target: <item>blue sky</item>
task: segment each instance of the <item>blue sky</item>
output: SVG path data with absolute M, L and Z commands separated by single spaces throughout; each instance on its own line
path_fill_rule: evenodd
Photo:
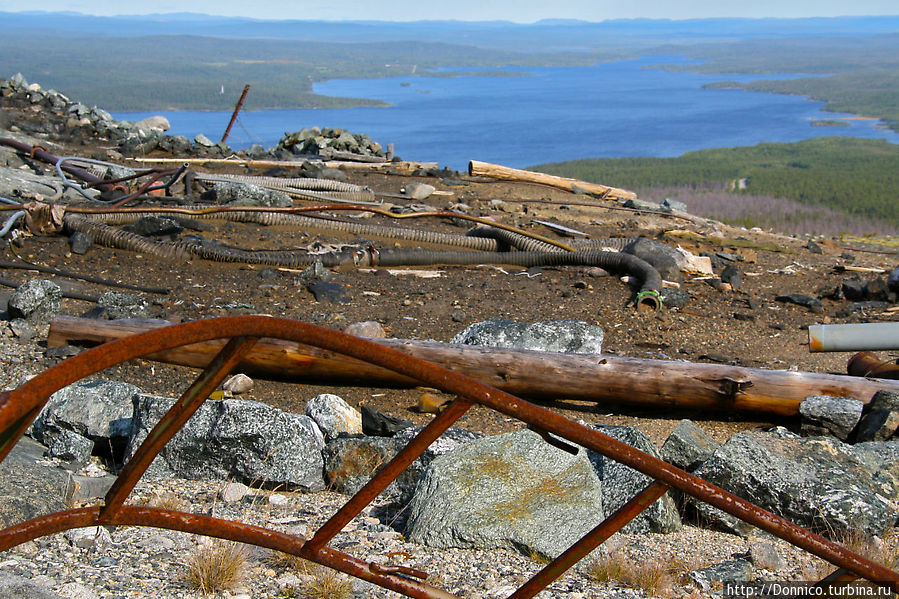
M 49 11 L 73 11 L 99 15 L 189 12 L 268 19 L 391 20 L 405 21 L 429 19 L 537 21 L 546 18 L 574 18 L 591 21 L 624 18 L 662 18 L 677 19 L 711 17 L 800 17 L 858 15 L 899 15 L 899 0 L 857 0 L 853 2 L 826 0 L 634 0 L 627 2 L 616 0 L 493 0 L 455 0 L 451 2 L 431 3 L 420 0 L 391 0 L 385 3 L 366 0 L 265 1 L 227 0 L 161 0 L 151 3 L 124 3 L 119 0 L 23 0 L 0 0 L 0 11 L 44 10 Z

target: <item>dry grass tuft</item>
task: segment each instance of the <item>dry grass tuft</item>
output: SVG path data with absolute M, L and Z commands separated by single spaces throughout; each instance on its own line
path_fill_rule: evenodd
M 232 542 L 216 540 L 209 544 L 200 546 L 187 560 L 185 578 L 190 585 L 205 595 L 213 594 L 229 588 L 242 581 L 245 575 L 249 556 L 249 552 L 246 546 Z
M 166 493 L 155 492 L 152 498 L 148 501 L 147 505 L 150 507 L 175 511 L 186 511 L 188 506 L 188 502 L 173 492 L 164 492 Z
M 301 587 L 302 596 L 307 599 L 348 599 L 352 596 L 353 590 L 352 583 L 343 575 L 332 569 L 316 565 L 312 570 L 309 578 Z
M 673 582 L 672 576 L 678 569 L 678 565 L 657 559 L 639 563 L 629 560 L 622 552 L 615 552 L 596 561 L 590 567 L 590 576 L 600 582 L 616 582 L 629 587 L 642 590 L 648 595 L 666 597 L 670 595 Z

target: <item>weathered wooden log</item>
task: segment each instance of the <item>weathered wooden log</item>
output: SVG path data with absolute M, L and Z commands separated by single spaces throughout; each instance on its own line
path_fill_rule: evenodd
M 285 168 L 300 167 L 309 163 L 316 163 L 329 168 L 340 168 L 356 170 L 384 171 L 388 169 L 402 173 L 410 173 L 420 169 L 436 168 L 440 165 L 436 162 L 412 162 L 408 161 L 396 162 L 384 162 L 374 163 L 338 160 L 321 160 L 322 157 L 310 156 L 308 160 L 287 161 L 228 158 L 217 159 L 211 158 L 153 158 L 139 157 L 131 160 L 140 163 L 176 164 L 206 164 L 243 166 L 247 168 Z
M 572 399 L 614 404 L 649 406 L 664 409 L 705 409 L 723 411 L 749 411 L 788 416 L 797 414 L 799 403 L 808 395 L 828 395 L 848 397 L 867 403 L 876 391 L 882 389 L 899 392 L 899 382 L 834 375 L 619 357 L 608 355 L 567 354 L 479 347 L 412 340 L 371 339 L 378 343 L 465 374 L 516 395 L 533 399 Z M 385 369 L 332 352 L 292 342 L 274 339 L 261 339 L 237 370 L 262 378 L 344 386 L 413 387 L 416 382 Z M 103 321 L 63 316 L 52 322 L 47 346 L 56 347 L 74 343 L 102 343 L 173 323 L 160 320 L 135 320 Z M 194 344 L 147 357 L 154 360 L 200 368 L 205 366 L 224 344 L 224 340 Z
M 603 185 L 531 171 L 516 169 L 494 164 L 471 160 L 469 164 L 469 174 L 476 176 L 484 176 L 507 181 L 539 183 L 571 192 L 581 189 L 589 193 L 611 199 L 637 199 L 637 194 L 633 192 Z

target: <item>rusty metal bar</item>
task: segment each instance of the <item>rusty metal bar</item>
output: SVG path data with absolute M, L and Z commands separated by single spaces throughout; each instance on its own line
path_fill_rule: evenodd
M 541 570 L 511 595 L 507 599 L 529 599 L 533 597 L 622 528 L 668 491 L 668 487 L 656 480 L 638 493 L 607 518 Z
M 101 521 L 113 518 L 155 457 L 190 418 L 216 388 L 249 351 L 257 341 L 257 337 L 233 337 L 165 415 L 157 423 L 123 469 L 105 496 L 105 505 L 101 511 Z
M 222 137 L 221 143 L 225 142 L 229 135 L 231 130 L 250 88 L 250 84 L 246 84 L 240 97 L 236 105 L 230 120 Z
M 664 485 L 676 488 L 796 545 L 852 573 L 899 590 L 898 574 L 715 486 L 617 440 L 499 390 L 436 365 L 371 342 L 305 323 L 262 316 L 244 316 L 205 320 L 158 329 L 91 349 L 51 368 L 10 393 L 0 395 L 0 439 L 7 440 L 0 450 L 0 459 L 6 456 L 17 438 L 38 413 L 53 392 L 86 376 L 128 359 L 203 340 L 239 337 L 274 337 L 313 345 L 375 364 L 461 397 L 428 427 L 388 465 L 391 471 L 379 473 L 363 490 L 366 494 L 352 498 L 317 534 L 317 544 L 325 542 L 374 497 L 425 449 L 427 439 L 433 440 L 475 402 L 605 455 L 657 480 L 628 504 L 634 510 Z M 270 546 L 275 532 L 190 514 L 123 505 L 103 523 L 160 526 Z M 414 597 L 454 597 L 432 587 L 389 572 L 323 546 L 302 545 L 303 540 L 291 537 L 292 548 L 292 553 Z M 57 513 L 0 531 L 0 550 L 43 534 L 101 521 L 99 507 Z M 574 545 L 567 561 L 602 535 L 595 531 Z M 611 516 L 625 518 L 625 512 Z
M 303 553 L 315 554 L 325 545 L 382 492 L 419 456 L 473 405 L 470 400 L 460 398 L 453 401 L 414 438 L 334 515 L 323 525 L 307 543 Z
M 298 556 L 306 541 L 303 537 L 275 531 L 261 527 L 199 514 L 192 514 L 143 506 L 132 506 L 126 505 L 108 522 L 100 522 L 100 506 L 93 506 L 67 510 L 35 518 L 0 531 L 0 552 L 30 540 L 71 529 L 104 524 L 122 526 L 133 525 L 173 530 L 250 544 Z M 459 599 L 458 597 L 421 582 L 388 573 L 380 572 L 369 563 L 335 550 L 324 548 L 313 561 L 408 596 L 424 599 Z

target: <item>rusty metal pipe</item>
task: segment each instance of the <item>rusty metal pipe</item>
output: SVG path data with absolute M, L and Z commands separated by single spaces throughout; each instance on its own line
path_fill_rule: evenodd
M 899 379 L 899 365 L 894 361 L 882 361 L 874 352 L 864 351 L 856 354 L 851 357 L 847 364 L 847 371 L 849 375 L 861 377 L 870 377 L 886 379 Z

